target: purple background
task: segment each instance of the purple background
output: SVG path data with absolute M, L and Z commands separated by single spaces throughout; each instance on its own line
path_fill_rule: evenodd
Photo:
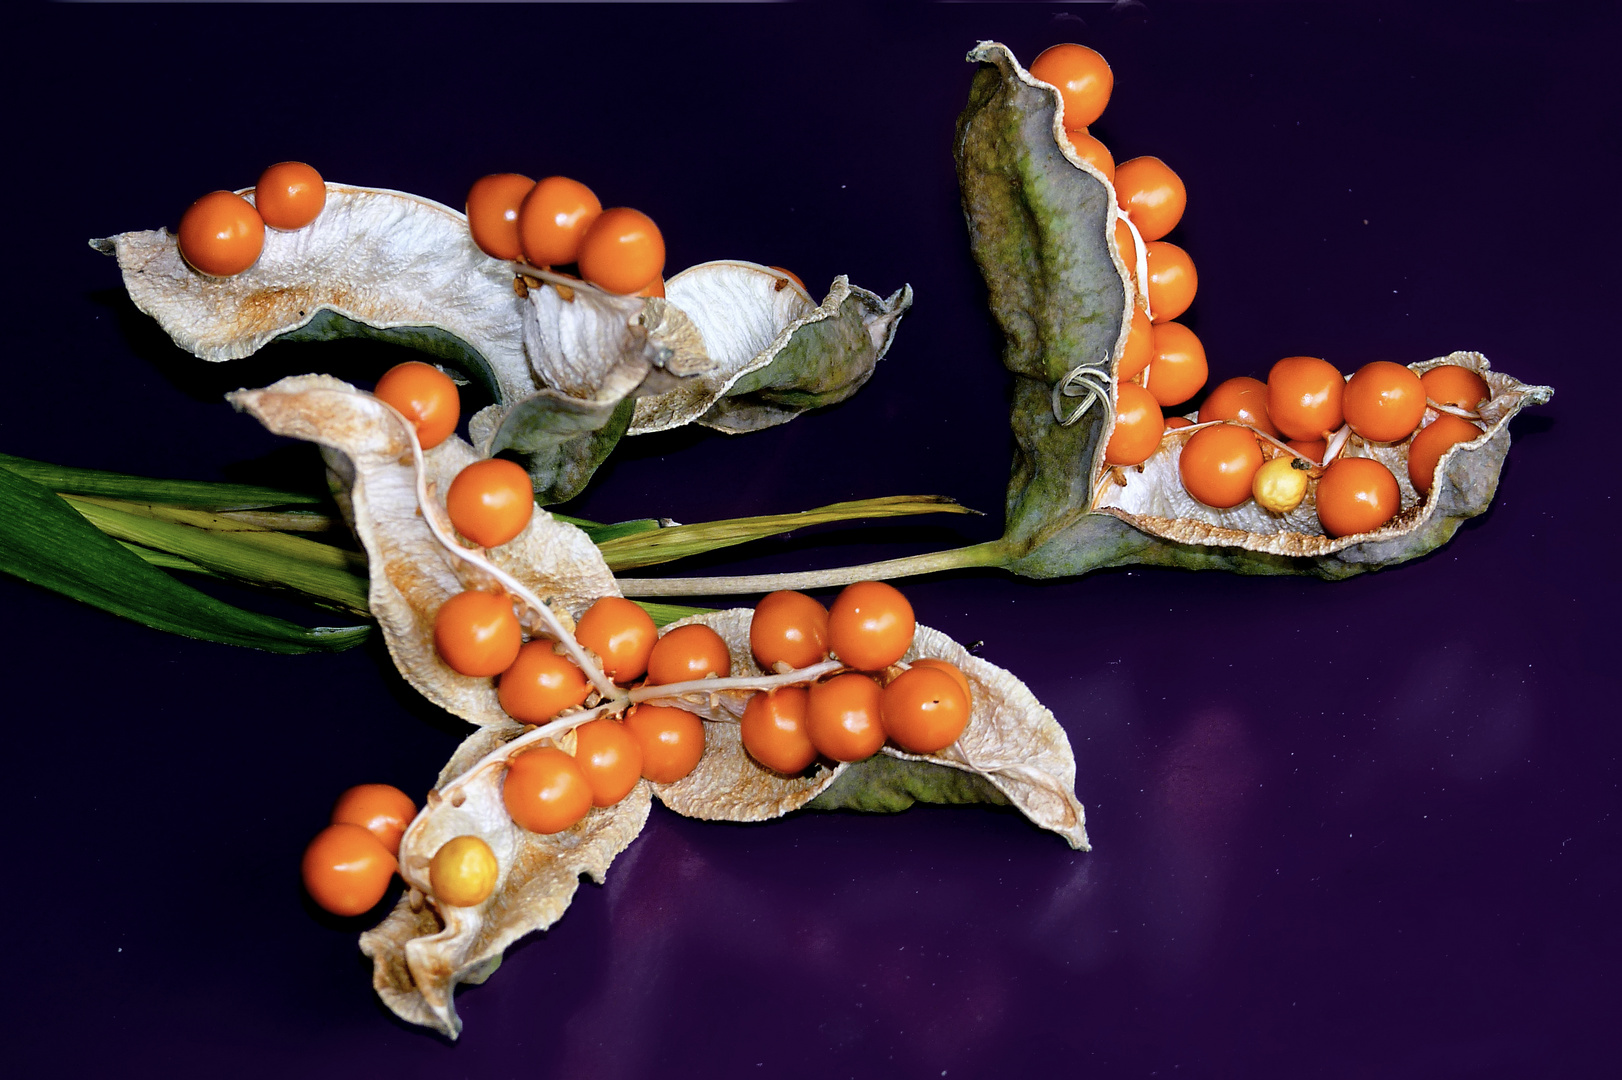
M 517 946 L 491 982 L 458 995 L 467 1030 L 457 1046 L 393 1020 L 373 996 L 354 921 L 321 916 L 301 896 L 297 857 L 343 787 L 376 779 L 422 793 L 464 732 L 401 683 L 378 643 L 339 656 L 280 657 L 168 637 L 0 577 L 6 622 L 8 1058 L 44 1074 L 323 1076 L 985 1076 L 1032 1068 L 1108 1076 L 1526 1077 L 1603 1075 L 1616 1067 L 1619 868 L 1614 442 L 1618 17 L 1600 5 L 1169 4 L 1102 6 L 316 8 L 303 6 L 30 8 L 7 41 L 8 127 L 25 164 L 7 171 L 8 382 L 0 451 L 163 476 L 319 482 L 314 452 L 273 437 L 220 402 L 222 391 L 312 369 L 368 381 L 405 353 L 369 346 L 280 346 L 230 366 L 196 362 L 135 312 L 89 237 L 168 224 L 201 192 L 250 184 L 268 162 L 304 158 L 335 180 L 410 190 L 456 205 L 486 171 L 571 174 L 661 222 L 674 268 L 721 256 L 788 265 L 819 290 L 838 272 L 884 294 L 910 281 L 918 296 L 889 357 L 852 402 L 740 440 L 689 432 L 627 443 L 574 510 L 601 519 L 662 514 L 689 521 L 903 492 L 942 492 L 989 513 L 985 519 L 828 530 L 695 565 L 799 570 L 993 537 L 1009 462 L 1005 378 L 961 219 L 949 147 L 977 38 L 1000 38 L 1027 62 L 1049 43 L 1077 39 L 1104 50 L 1116 72 L 1116 97 L 1096 130 L 1120 159 L 1153 152 L 1182 173 L 1192 196 L 1178 239 L 1200 267 L 1192 315 L 1219 380 L 1309 352 L 1343 367 L 1471 349 L 1557 397 L 1520 418 L 1495 505 L 1427 560 L 1339 584 L 1141 569 L 1044 584 L 993 573 L 941 576 L 908 587 L 919 616 L 1023 677 L 1070 733 L 1095 852 L 1081 855 L 1009 811 L 924 807 L 893 817 L 808 814 L 753 827 L 690 822 L 656 807 L 645 833 L 552 929 Z M 314 623 L 327 617 L 243 591 L 221 594 Z

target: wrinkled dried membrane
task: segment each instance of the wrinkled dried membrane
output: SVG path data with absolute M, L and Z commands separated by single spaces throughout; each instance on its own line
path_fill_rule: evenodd
M 730 690 L 673 702 L 705 716 L 706 751 L 694 773 L 670 785 L 640 784 L 615 807 L 594 810 L 577 826 L 551 837 L 530 833 L 510 821 L 500 798 L 508 745 L 527 729 L 501 712 L 492 680 L 461 676 L 440 662 L 432 642 L 432 618 L 446 598 L 468 586 L 488 585 L 487 574 L 444 549 L 419 508 L 439 521 L 448 482 L 477 455 L 455 437 L 422 455 L 431 506 L 421 506 L 411 430 L 405 419 L 370 395 L 327 376 L 310 375 L 231 395 L 231 401 L 279 433 L 320 443 L 326 452 L 340 500 L 371 560 L 372 604 L 395 662 L 407 680 L 432 701 L 478 726 L 447 763 L 426 806 L 401 839 L 400 866 L 409 889 L 383 923 L 361 937 L 380 997 L 398 1016 L 456 1037 L 461 1027 L 452 999 L 456 985 L 483 981 L 511 942 L 560 918 L 584 873 L 600 883 L 612 859 L 641 831 L 652 794 L 680 814 L 713 820 L 761 821 L 811 804 L 897 810 L 914 799 L 1007 802 L 1078 849 L 1088 848 L 1083 809 L 1074 795 L 1075 767 L 1068 740 L 1050 712 L 1011 674 L 970 655 L 942 633 L 920 626 L 906 659 L 933 655 L 962 669 L 974 693 L 971 719 L 958 743 L 937 755 L 910 755 L 888 747 L 869 762 L 819 766 L 806 776 L 785 777 L 761 766 L 743 750 L 737 722 L 749 693 Z M 493 562 L 572 621 L 598 597 L 618 594 L 612 575 L 583 533 L 539 510 L 519 538 L 487 554 Z M 480 905 L 460 908 L 435 903 L 426 867 L 444 841 L 474 834 L 489 844 L 501 868 L 495 891 Z M 733 609 L 687 619 L 716 628 L 731 650 L 733 677 L 765 677 L 749 655 L 749 609 Z
M 820 306 L 779 271 L 741 261 L 702 263 L 670 278 L 665 299 L 616 296 L 581 282 L 515 277 L 515 265 L 488 257 L 473 244 L 464 215 L 439 203 L 399 192 L 329 183 L 326 208 L 312 224 L 294 231 L 268 230 L 264 251 L 254 266 L 231 278 L 211 278 L 189 268 L 166 230 L 126 233 L 91 244 L 117 257 L 129 295 L 182 347 L 209 361 L 242 358 L 273 340 L 316 340 L 362 335 L 408 344 L 461 367 L 486 384 L 497 402 L 471 418 L 469 429 L 482 455 L 511 450 L 524 454 L 543 504 L 566 500 L 579 492 L 622 435 L 659 431 L 695 421 L 728 432 L 754 430 L 843 399 L 862 385 L 887 350 L 912 297 L 908 286 L 886 300 L 838 278 Z
M 1275 516 L 1249 501 L 1227 511 L 1206 506 L 1186 494 L 1177 472 L 1177 457 L 1192 431 L 1169 431 L 1156 454 L 1140 466 L 1112 469 L 1103 462 L 1114 414 L 1096 406 L 1068 427 L 1054 416 L 1054 391 L 1081 364 L 1102 364 L 1113 373 L 1124 350 L 1133 300 L 1128 266 L 1136 254 L 1118 251 L 1113 234 L 1120 214 L 1111 182 L 1072 153 L 1062 133 L 1058 91 L 1032 78 L 1004 46 L 983 41 L 968 56 L 980 64 L 954 147 L 972 247 L 1005 337 L 1004 363 L 1016 376 L 1011 424 L 1017 449 L 1008 491 L 1005 566 L 1032 577 L 1068 576 L 1104 566 L 1148 563 L 1255 573 L 1302 573 L 1334 578 L 1418 557 L 1446 541 L 1466 518 L 1484 512 L 1493 496 L 1509 443 L 1508 422 L 1521 408 L 1550 400 L 1551 388 L 1526 385 L 1497 372 L 1477 353 L 1462 352 L 1409 366 L 1418 373 L 1448 362 L 1481 372 L 1494 396 L 1483 410 L 1483 437 L 1448 451 L 1430 497 L 1421 500 L 1407 477 L 1407 443 L 1386 447 L 1352 440 L 1348 453 L 1374 457 L 1390 467 L 1402 492 L 1402 510 L 1393 521 L 1372 533 L 1330 539 L 1322 533 L 1311 496 L 1289 515 Z M 1064 413 L 1082 403 L 1080 397 L 1059 397 Z

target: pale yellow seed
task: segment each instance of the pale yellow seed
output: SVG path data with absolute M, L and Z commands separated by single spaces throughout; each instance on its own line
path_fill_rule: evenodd
M 429 876 L 434 898 L 441 904 L 463 907 L 476 905 L 485 900 L 494 889 L 499 872 L 497 860 L 489 846 L 477 836 L 463 835 L 446 842 L 434 855 L 429 868 Z
M 1306 492 L 1308 481 L 1308 471 L 1294 467 L 1294 459 L 1286 455 L 1267 461 L 1256 473 L 1253 482 L 1253 495 L 1257 503 L 1270 512 L 1282 514 L 1292 511 L 1301 504 Z

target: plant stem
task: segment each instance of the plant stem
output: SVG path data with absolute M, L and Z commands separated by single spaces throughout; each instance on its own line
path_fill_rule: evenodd
M 842 586 L 859 581 L 877 579 L 885 580 L 951 570 L 999 565 L 1009 553 L 1001 539 L 960 548 L 847 567 L 792 573 L 682 578 L 620 578 L 616 580 L 627 597 L 753 594 L 782 590 L 802 590 Z
M 253 510 L 231 511 L 219 511 L 217 516 L 222 520 L 236 522 L 254 529 L 290 532 L 321 532 L 335 530 L 340 525 L 336 519 L 319 513 L 306 511 L 288 511 L 284 512 Z

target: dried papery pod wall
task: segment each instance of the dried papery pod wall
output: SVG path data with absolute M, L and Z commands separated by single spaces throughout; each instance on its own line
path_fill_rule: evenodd
M 1015 381 L 1012 423 L 1017 445 L 1003 538 L 970 550 L 773 581 L 618 582 L 585 532 L 540 511 L 514 540 L 487 551 L 458 542 L 443 499 L 451 480 L 470 463 L 505 449 L 524 455 L 543 502 L 578 492 L 620 437 L 698 423 L 735 433 L 769 426 L 854 393 L 887 350 L 912 297 L 906 288 L 885 300 L 838 279 L 821 305 L 775 269 L 738 261 L 701 264 L 669 278 L 662 298 L 621 297 L 544 270 L 492 260 L 473 245 L 460 213 L 401 193 L 331 185 L 330 212 L 300 234 L 272 234 L 260 262 L 235 278 L 208 278 L 188 268 L 168 233 L 125 234 L 96 244 L 118 257 L 130 295 L 182 345 L 211 360 L 244 356 L 272 340 L 358 335 L 402 341 L 459 363 L 492 390 L 497 402 L 469 420 L 472 444 L 453 436 L 425 453 L 406 419 L 371 395 L 327 376 L 299 376 L 230 398 L 276 432 L 322 444 L 340 507 L 368 553 L 370 609 L 403 676 L 428 699 L 477 727 L 453 754 L 401 844 L 399 867 L 408 887 L 387 919 L 362 938 L 380 998 L 401 1017 L 456 1037 L 455 986 L 487 979 L 513 941 L 560 919 L 584 874 L 597 881 L 643 828 L 654 798 L 681 815 L 710 820 L 758 823 L 801 809 L 900 810 L 914 802 L 1006 804 L 1082 851 L 1089 846 L 1066 733 L 1018 679 L 923 626 L 899 664 L 932 657 L 956 664 L 971 685 L 970 720 L 955 743 L 933 754 L 910 754 L 889 745 L 856 764 L 817 762 L 794 776 L 775 773 L 746 752 L 738 723 L 751 694 L 842 671 L 837 657 L 800 670 L 761 671 L 750 654 L 748 609 L 711 612 L 682 621 L 713 628 L 730 651 L 730 671 L 715 680 L 680 687 L 618 687 L 573 636 L 574 623 L 595 600 L 628 592 L 748 591 L 984 564 L 1044 578 L 1134 562 L 1336 577 L 1422 555 L 1489 504 L 1508 445 L 1509 418 L 1551 393 L 1498 374 L 1474 352 L 1444 358 L 1483 377 L 1491 396 L 1476 414 L 1487 430 L 1443 454 L 1435 488 L 1423 498 L 1406 479 L 1406 445 L 1353 444 L 1401 477 L 1402 511 L 1375 532 L 1331 539 L 1316 525 L 1310 500 L 1281 516 L 1250 506 L 1216 511 L 1187 495 L 1178 479 L 1178 456 L 1189 432 L 1169 432 L 1149 460 L 1127 469 L 1105 465 L 1116 384 L 1143 263 L 1116 244 L 1116 194 L 1109 180 L 1067 148 L 1055 90 L 1033 79 L 1002 46 L 984 42 L 970 56 L 981 63 L 955 142 L 964 210 Z M 549 743 L 572 754 L 580 722 L 623 713 L 636 702 L 676 704 L 701 717 L 706 746 L 696 768 L 672 783 L 635 782 L 628 795 L 552 835 L 529 832 L 509 817 L 502 786 L 518 756 Z M 471 588 L 506 595 L 530 639 L 548 640 L 587 675 L 586 704 L 535 726 L 504 712 L 495 680 L 452 671 L 435 648 L 435 617 L 447 600 Z M 482 840 L 497 866 L 493 890 L 470 902 L 439 895 L 429 866 L 450 839 Z
M 1421 556 L 1446 541 L 1466 518 L 1484 512 L 1491 500 L 1509 443 L 1508 422 L 1524 406 L 1546 402 L 1553 392 L 1491 371 L 1485 357 L 1470 352 L 1408 365 L 1417 373 L 1447 362 L 1482 373 L 1493 395 L 1480 412 L 1488 426 L 1480 438 L 1451 449 L 1443 458 L 1441 479 L 1428 499 L 1421 499 L 1406 478 L 1407 445 L 1357 447 L 1391 467 L 1402 489 L 1402 510 L 1392 522 L 1372 533 L 1331 538 L 1318 526 L 1310 500 L 1292 515 L 1277 518 L 1253 504 L 1231 511 L 1213 510 L 1184 493 L 1177 477 L 1177 457 L 1188 430 L 1168 432 L 1156 454 L 1142 466 L 1111 470 L 1103 462 L 1114 411 L 1095 406 L 1067 425 L 1086 392 L 1085 367 L 1100 367 L 1113 404 L 1116 366 L 1126 345 L 1135 256 L 1116 247 L 1117 194 L 1102 173 L 1073 154 L 1063 133 L 1058 92 L 1032 77 L 1003 45 L 984 41 L 968 57 L 979 64 L 968 105 L 960 119 L 954 148 L 973 253 L 985 277 L 992 310 L 1005 334 L 1004 364 L 1016 375 L 1011 420 L 1017 446 L 998 561 L 1019 573 L 1040 577 L 1072 575 L 1099 567 L 1145 563 L 1257 573 L 1300 573 L 1335 578 Z
M 230 400 L 276 433 L 320 443 L 332 470 L 340 506 L 368 554 L 369 604 L 397 666 L 417 691 L 456 716 L 480 726 L 518 728 L 500 707 L 491 681 L 457 674 L 440 659 L 433 645 L 434 614 L 449 597 L 468 589 L 502 585 L 459 549 L 447 547 L 430 527 L 424 513 L 432 513 L 449 530 L 443 499 L 452 477 L 478 457 L 467 443 L 454 436 L 426 452 L 419 451 L 407 421 L 373 396 L 326 375 L 292 376 L 262 390 L 237 391 Z M 612 577 L 596 548 L 582 531 L 539 509 L 515 539 L 486 554 L 493 571 L 506 574 L 569 624 L 598 597 L 618 594 Z M 435 492 L 422 514 L 419 491 Z
M 703 717 L 706 748 L 695 770 L 671 784 L 638 782 L 627 797 L 553 836 L 531 833 L 512 822 L 501 799 L 507 762 L 549 733 L 514 721 L 501 710 L 493 679 L 464 676 L 447 667 L 434 648 L 434 615 L 447 599 L 466 588 L 502 587 L 513 596 L 530 630 L 565 643 L 602 692 L 603 703 L 558 723 L 621 712 L 629 699 L 569 637 L 575 618 L 598 597 L 618 595 L 613 576 L 584 533 L 540 510 L 515 540 L 485 553 L 455 545 L 441 494 L 458 471 L 476 458 L 470 446 L 455 437 L 423 453 L 407 421 L 377 399 L 331 377 L 311 375 L 232 395 L 232 401 L 277 432 L 323 445 L 345 509 L 371 560 L 371 603 L 396 664 L 408 681 L 434 703 L 478 726 L 447 763 L 426 806 L 403 837 L 398 861 L 409 888 L 385 921 L 362 937 L 379 995 L 400 1017 L 457 1036 L 461 1025 L 453 1004 L 454 986 L 488 978 L 506 947 L 528 932 L 549 926 L 564 913 L 583 873 L 601 882 L 611 862 L 643 829 L 651 795 L 686 817 L 739 822 L 765 821 L 801 808 L 897 811 L 917 802 L 1006 804 L 1083 851 L 1088 848 L 1084 812 L 1074 793 L 1076 767 L 1068 739 L 1054 717 L 1013 674 L 973 656 L 943 633 L 919 626 L 902 664 L 925 656 L 946 660 L 960 669 L 971 686 L 972 715 L 957 742 L 934 754 L 911 754 L 889 746 L 861 763 L 815 764 L 800 776 L 784 776 L 761 765 L 744 749 L 737 722 L 753 689 L 797 676 L 763 671 L 751 658 L 748 609 L 713 612 L 673 624 L 703 623 L 718 632 L 732 657 L 727 680 L 698 692 L 661 695 L 662 687 L 632 692 L 653 703 L 677 704 Z M 465 907 L 438 902 L 427 869 L 443 843 L 459 836 L 476 836 L 490 846 L 500 870 L 487 899 Z M 805 670 L 807 678 L 841 668 L 832 660 Z
M 1015 376 L 1013 422 L 1016 447 L 1001 561 L 1015 571 L 1046 578 L 1131 563 L 1337 577 L 1414 558 L 1445 542 L 1465 519 L 1487 510 L 1508 450 L 1508 421 L 1526 405 L 1548 402 L 1553 391 L 1493 372 L 1482 355 L 1465 352 L 1409 365 L 1417 373 L 1446 362 L 1483 374 L 1493 398 L 1480 411 L 1488 426 L 1481 437 L 1447 452 L 1432 498 L 1420 497 L 1406 477 L 1406 444 L 1357 449 L 1389 466 L 1401 486 L 1401 510 L 1393 521 L 1373 533 L 1328 538 L 1315 519 L 1310 498 L 1290 516 L 1274 516 L 1252 502 L 1232 511 L 1215 510 L 1186 494 L 1178 480 L 1178 454 L 1190 431 L 1168 431 L 1154 457 L 1138 467 L 1110 470 L 1102 459 L 1115 414 L 1098 406 L 1067 426 L 1086 384 L 1071 374 L 1088 364 L 1105 366 L 1110 398 L 1131 312 L 1134 253 L 1116 247 L 1117 195 L 1106 177 L 1073 153 L 1062 129 L 1058 92 L 1032 77 L 1003 45 L 984 41 L 967 57 L 981 64 L 954 143 L 970 240 L 1006 342 L 1003 361 Z
M 512 450 L 525 456 L 542 502 L 561 502 L 577 494 L 623 435 L 658 431 L 694 422 L 727 432 L 749 431 L 787 421 L 802 411 L 842 400 L 862 385 L 886 352 L 912 297 L 907 285 L 886 299 L 837 277 L 820 305 L 782 273 L 742 260 L 699 264 L 669 278 L 666 299 L 625 297 L 488 256 L 474 244 L 463 213 L 428 199 L 389 190 L 328 183 L 326 208 L 304 229 L 267 232 L 263 253 L 251 268 L 231 278 L 206 277 L 185 264 L 174 235 L 164 230 L 125 233 L 90 243 L 118 260 L 126 288 L 138 308 L 155 319 L 179 346 L 208 361 L 247 357 L 270 342 L 366 337 L 406 344 L 448 362 L 482 384 L 497 402 L 471 419 L 468 428 L 482 455 Z
M 1061 834 L 1074 848 L 1088 849 L 1083 813 L 1073 793 L 1075 767 L 1067 738 L 1052 716 L 1011 673 L 968 655 L 959 644 L 923 626 L 905 660 L 931 655 L 958 664 L 970 681 L 975 703 L 973 718 L 958 743 L 936 755 L 911 755 L 887 746 L 879 755 L 857 764 L 819 765 L 802 777 L 785 777 L 761 766 L 744 750 L 735 718 L 747 695 L 729 694 L 708 710 L 705 751 L 697 770 L 673 784 L 641 784 L 620 804 L 595 811 L 568 832 L 542 837 L 515 826 L 502 806 L 502 740 L 515 734 L 486 729 L 471 736 L 441 777 L 436 793 L 403 840 L 399 860 L 410 888 L 385 921 L 362 937 L 362 949 L 374 960 L 373 983 L 384 1002 L 401 1017 L 455 1036 L 461 1027 L 452 1000 L 456 984 L 483 981 L 506 947 L 528 932 L 547 927 L 561 916 L 584 873 L 601 883 L 611 859 L 640 833 L 648 812 L 648 792 L 677 813 L 707 820 L 745 822 L 769 820 L 801 808 L 900 811 L 915 802 L 1012 804 L 1038 825 Z M 495 851 L 503 872 L 490 898 L 474 908 L 434 904 L 425 867 L 443 842 L 463 834 L 480 836 Z M 718 630 L 731 648 L 734 678 L 764 674 L 748 660 L 749 609 L 735 609 L 690 619 Z M 703 703 L 686 699 L 683 707 L 704 712 Z
M 1401 509 L 1375 531 L 1330 537 L 1317 520 L 1313 492 L 1292 513 L 1275 516 L 1253 504 L 1221 511 L 1188 496 L 1179 478 L 1179 454 L 1191 430 L 1168 430 L 1151 459 L 1127 468 L 1106 466 L 1104 453 L 1115 423 L 1116 372 L 1128 341 L 1132 307 L 1147 296 L 1134 288 L 1144 277 L 1141 253 L 1118 246 L 1116 226 L 1123 218 L 1111 180 L 1074 152 L 1064 131 L 1059 92 L 1031 76 L 1004 45 L 987 41 L 973 48 L 967 59 L 980 65 L 955 134 L 954 155 L 972 252 L 986 283 L 990 307 L 1005 337 L 1003 363 L 1015 376 L 1010 420 L 1015 446 L 1001 538 L 972 546 L 835 569 L 737 577 L 618 579 L 627 596 L 709 595 L 823 587 L 970 567 L 996 566 L 1037 579 L 1078 575 L 1099 568 L 1139 564 L 1339 578 L 1420 557 L 1446 542 L 1465 520 L 1489 508 L 1509 446 L 1509 423 L 1522 408 L 1547 402 L 1554 392 L 1493 371 L 1485 356 L 1468 351 L 1406 365 L 1417 374 L 1446 363 L 1480 374 L 1491 395 L 1474 414 L 1485 426 L 1480 436 L 1445 450 L 1431 494 L 1421 497 L 1408 478 L 1409 438 L 1389 446 L 1350 438 L 1345 455 L 1374 457 L 1390 469 L 1400 491 Z

